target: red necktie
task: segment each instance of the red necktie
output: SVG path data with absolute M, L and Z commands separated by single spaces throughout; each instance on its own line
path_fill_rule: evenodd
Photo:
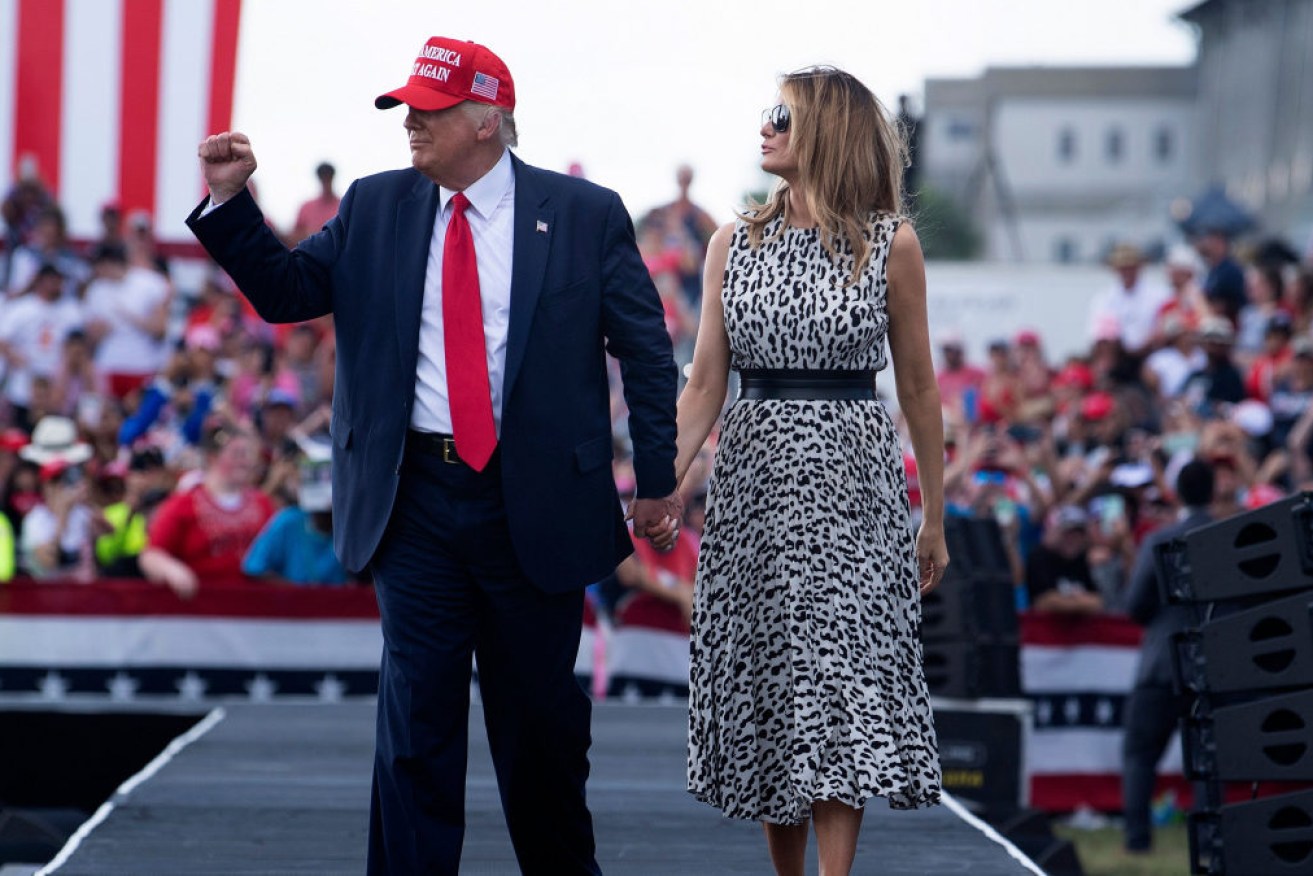
M 473 239 L 465 211 L 470 202 L 462 192 L 452 198 L 453 213 L 446 230 L 443 255 L 442 300 L 448 395 L 456 449 L 462 461 L 477 471 L 483 471 L 497 444 L 491 398 L 477 264 Z

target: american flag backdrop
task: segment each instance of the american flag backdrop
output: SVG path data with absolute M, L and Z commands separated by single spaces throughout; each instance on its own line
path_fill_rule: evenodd
M 72 236 L 87 237 L 99 232 L 98 211 L 106 201 L 118 201 L 126 215 L 141 209 L 151 214 L 160 240 L 191 240 L 183 221 L 204 192 L 195 156 L 196 144 L 207 134 L 230 128 L 242 0 L 0 0 L 0 193 L 7 192 L 22 168 L 34 167 L 66 212 Z
M 1031 804 L 1045 810 L 1066 811 L 1083 806 L 1102 811 L 1115 811 L 1121 807 L 1122 736 L 1126 700 L 1134 684 L 1142 630 L 1124 616 L 1068 618 L 1049 614 L 1027 613 L 1021 617 L 1021 669 L 1023 692 L 1033 703 L 1033 725 L 1026 752 Z M 1190 788 L 1183 778 L 1179 736 L 1174 736 L 1159 766 L 1159 791 L 1172 787 L 1180 800 L 1189 800 Z

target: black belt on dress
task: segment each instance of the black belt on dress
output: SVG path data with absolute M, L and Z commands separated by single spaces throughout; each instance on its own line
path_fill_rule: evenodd
M 742 369 L 740 373 L 740 399 L 749 400 L 771 399 L 794 400 L 876 400 L 875 380 L 877 372 L 872 370 L 787 369 Z

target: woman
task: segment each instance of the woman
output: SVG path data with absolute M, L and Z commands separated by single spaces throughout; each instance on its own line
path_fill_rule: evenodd
M 274 512 L 270 499 L 252 485 L 260 453 L 256 437 L 245 429 L 222 425 L 208 429 L 201 444 L 207 461 L 201 481 L 185 491 L 172 494 L 158 509 L 149 527 L 147 545 L 140 554 L 140 569 L 147 579 L 164 584 L 182 598 L 193 598 L 203 581 L 226 583 L 242 578 L 242 561 L 248 548 Z
M 923 593 L 938 583 L 948 561 L 943 528 L 943 429 L 928 337 L 923 266 L 916 234 L 898 216 L 904 145 L 874 95 L 852 76 L 831 67 L 788 74 L 762 128 L 762 168 L 781 178 L 767 204 L 715 232 L 705 270 L 703 315 L 690 380 L 679 401 L 677 476 L 683 478 L 722 411 L 730 368 L 740 371 L 744 390 L 724 418 L 707 510 L 692 622 L 689 791 L 733 817 L 762 821 L 777 873 L 803 873 L 809 819 L 815 821 L 822 873 L 845 874 L 851 867 L 865 801 L 883 795 L 897 809 L 938 802 L 940 777 L 932 717 L 920 659 L 918 582 Z M 918 464 L 925 521 L 913 541 L 899 437 L 883 405 L 875 401 L 874 372 L 883 367 L 886 332 L 897 368 L 897 388 Z

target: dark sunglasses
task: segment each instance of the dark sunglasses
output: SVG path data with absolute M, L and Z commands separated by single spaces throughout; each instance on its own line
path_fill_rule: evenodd
M 791 115 L 788 106 L 783 103 L 762 111 L 762 124 L 770 124 L 775 133 L 780 134 L 786 133 L 789 129 L 791 121 Z

